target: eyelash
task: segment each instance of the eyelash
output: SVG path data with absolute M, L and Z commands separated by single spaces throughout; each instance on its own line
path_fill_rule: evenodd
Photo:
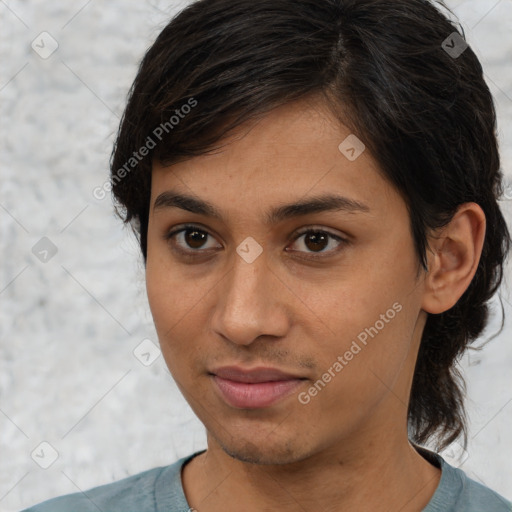
M 326 235 L 339 243 L 338 248 L 328 251 L 323 251 L 316 253 L 312 252 L 307 254 L 312 254 L 314 255 L 303 258 L 309 260 L 317 260 L 325 258 L 325 254 L 332 256 L 334 254 L 338 252 L 342 246 L 346 245 L 350 242 L 346 239 L 322 229 L 309 227 L 299 231 L 295 235 L 292 241 L 294 244 L 302 235 L 313 233 Z M 206 230 L 197 225 L 187 224 L 188 225 L 183 225 L 165 234 L 164 239 L 169 242 L 177 235 L 188 230 L 196 230 L 202 233 L 206 233 L 209 237 L 214 237 Z M 174 246 L 171 249 L 190 259 L 201 257 L 205 250 L 199 249 L 192 249 L 188 251 Z M 294 252 L 304 252 L 302 251 L 291 251 Z

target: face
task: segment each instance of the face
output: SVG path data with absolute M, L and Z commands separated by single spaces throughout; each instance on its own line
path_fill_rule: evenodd
M 416 280 L 418 266 L 405 203 L 396 190 L 385 180 L 367 149 L 354 159 L 351 151 L 343 153 L 338 147 L 351 132 L 329 113 L 321 102 L 308 99 L 277 108 L 260 120 L 246 125 L 230 136 L 222 150 L 165 167 L 155 163 L 153 168 L 146 273 L 148 297 L 164 358 L 182 393 L 207 430 L 209 439 L 230 455 L 241 460 L 268 464 L 296 462 L 358 439 L 387 435 L 393 427 L 405 433 L 407 402 L 421 330 L 421 283 Z

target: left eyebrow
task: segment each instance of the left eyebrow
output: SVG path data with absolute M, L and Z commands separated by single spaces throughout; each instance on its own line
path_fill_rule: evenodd
M 328 211 L 343 211 L 349 213 L 362 212 L 366 213 L 370 212 L 370 208 L 366 205 L 358 201 L 343 196 L 328 194 L 316 196 L 307 198 L 301 201 L 282 205 L 272 208 L 266 215 L 266 224 L 273 225 L 288 219 Z M 194 213 L 219 219 L 222 219 L 222 215 L 218 209 L 209 202 L 193 196 L 179 193 L 170 190 L 160 194 L 156 199 L 153 206 L 154 210 L 176 207 Z
M 308 198 L 304 200 L 289 204 L 279 206 L 271 210 L 267 215 L 267 224 L 276 224 L 287 219 L 321 212 L 332 211 L 342 211 L 348 213 L 362 212 L 367 213 L 371 210 L 368 206 L 358 201 L 343 196 L 335 195 L 321 195 Z

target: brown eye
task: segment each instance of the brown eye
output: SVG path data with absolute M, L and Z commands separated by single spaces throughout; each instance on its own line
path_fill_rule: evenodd
M 310 232 L 305 235 L 304 243 L 307 248 L 313 251 L 322 251 L 328 244 L 329 240 L 329 236 L 324 233 L 320 232 Z
M 206 232 L 198 230 L 194 228 L 190 228 L 183 231 L 184 235 L 183 238 L 187 245 L 192 248 L 197 249 L 201 248 L 204 244 L 206 240 L 209 235 Z
M 218 244 L 216 244 L 213 236 L 205 230 L 193 225 L 186 225 L 165 234 L 164 237 L 171 245 L 173 250 L 184 255 L 191 256 L 197 256 L 216 248 L 223 247 Z
M 331 255 L 337 253 L 340 248 L 348 242 L 347 240 L 339 236 L 323 230 L 310 228 L 310 229 L 300 232 L 295 239 L 294 244 L 300 248 L 292 250 L 294 252 L 303 252 L 313 254 L 309 258 L 313 259 Z

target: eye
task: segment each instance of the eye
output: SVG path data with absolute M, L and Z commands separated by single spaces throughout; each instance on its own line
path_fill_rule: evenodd
M 165 234 L 164 237 L 171 245 L 173 250 L 186 257 L 196 257 L 202 254 L 215 249 L 222 248 L 221 244 L 215 244 L 213 236 L 207 231 L 195 225 L 183 225 Z M 348 240 L 322 229 L 309 228 L 297 233 L 294 239 L 293 243 L 298 245 L 299 249 L 286 250 L 292 252 L 305 252 L 311 254 L 305 258 L 310 260 L 322 258 L 338 252 L 342 246 L 348 244 Z
M 195 225 L 186 225 L 165 234 L 164 238 L 170 242 L 174 250 L 184 255 L 193 257 L 212 249 L 218 248 L 222 246 L 209 243 L 209 237 L 213 242 L 213 236 L 205 230 Z
M 298 252 L 305 252 L 313 255 L 306 258 L 310 259 L 318 259 L 338 252 L 342 246 L 348 243 L 348 240 L 321 229 L 309 228 L 298 233 L 293 242 L 299 245 Z M 299 240 L 303 238 L 302 242 Z M 296 252 L 294 249 L 292 252 Z

